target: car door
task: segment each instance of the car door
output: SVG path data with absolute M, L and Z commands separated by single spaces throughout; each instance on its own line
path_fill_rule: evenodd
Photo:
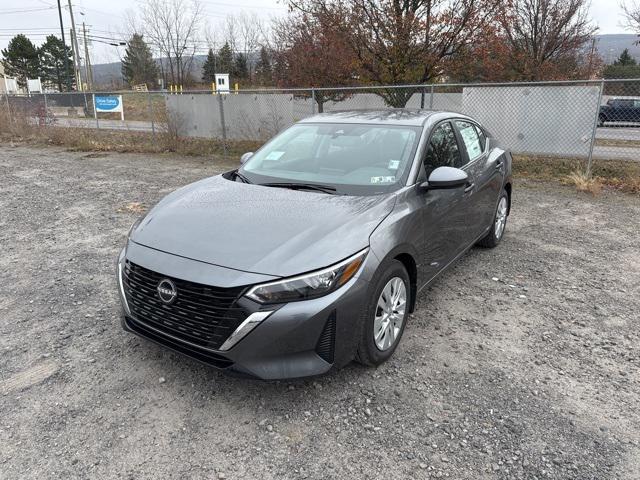
M 461 168 L 468 173 L 470 185 L 466 188 L 465 203 L 465 208 L 469 213 L 468 224 L 470 228 L 466 244 L 473 242 L 490 226 L 493 219 L 496 206 L 502 186 L 503 176 L 502 160 L 490 157 L 487 146 L 486 135 L 479 125 L 467 120 L 458 119 L 453 122 L 460 137 L 460 142 L 465 152 L 468 163 Z
M 637 100 L 633 100 L 633 115 L 632 122 L 636 123 L 640 123 L 640 100 L 636 99 Z
M 633 122 L 634 105 L 633 100 L 619 99 L 617 103 L 615 110 L 614 109 L 615 115 L 614 121 L 623 122 Z
M 464 196 L 464 188 L 431 190 L 421 193 L 421 206 L 424 229 L 424 238 L 422 247 L 425 270 L 425 278 L 429 279 L 453 260 L 461 250 L 466 226 L 465 213 L 463 208 Z M 459 168 L 464 162 L 462 153 L 454 127 L 450 121 L 440 123 L 433 128 L 422 161 L 418 177 L 419 184 L 427 180 L 432 171 L 439 167 L 444 166 Z

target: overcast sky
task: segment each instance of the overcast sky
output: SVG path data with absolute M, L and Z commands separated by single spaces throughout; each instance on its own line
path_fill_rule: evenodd
M 26 33 L 38 46 L 43 42 L 46 34 L 60 34 L 56 0 L 21 0 L 19 2 L 0 1 L 0 49 L 5 48 L 11 37 L 18 33 Z M 127 10 L 136 10 L 138 0 L 73 0 L 74 15 L 76 19 L 76 28 L 80 29 L 83 19 L 93 35 L 109 36 L 123 30 L 123 23 Z M 214 27 L 227 15 L 243 11 L 254 12 L 267 21 L 271 16 L 286 14 L 286 7 L 277 0 L 201 0 L 207 12 L 205 20 Z M 618 0 L 592 0 L 591 15 L 595 24 L 600 27 L 600 34 L 628 33 L 620 24 L 622 20 L 621 11 Z M 91 55 L 94 64 L 115 61 L 119 58 L 115 47 L 94 42 Z M 70 26 L 68 8 L 63 11 L 64 28 L 68 31 Z M 69 0 L 61 0 L 61 4 L 67 4 Z M 121 46 L 120 53 L 124 52 Z

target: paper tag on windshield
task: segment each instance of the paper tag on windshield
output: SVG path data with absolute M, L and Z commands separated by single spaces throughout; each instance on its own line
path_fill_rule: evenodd
M 265 160 L 269 160 L 274 161 L 279 159 L 285 152 L 283 151 L 271 151 L 265 158 Z
M 398 160 L 390 160 L 388 165 L 388 169 L 393 170 L 397 170 L 399 166 L 400 161 Z
M 389 183 L 394 183 L 395 181 L 395 176 L 375 176 L 370 178 L 370 184 Z

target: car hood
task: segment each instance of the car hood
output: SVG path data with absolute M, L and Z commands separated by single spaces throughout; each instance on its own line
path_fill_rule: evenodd
M 131 233 L 130 241 L 165 252 L 208 263 L 244 271 L 279 276 L 289 276 L 325 267 L 337 262 L 368 246 L 371 233 L 391 211 L 395 203 L 395 194 L 368 196 L 345 196 L 262 186 L 235 182 L 216 176 L 191 184 L 172 193 L 155 206 Z

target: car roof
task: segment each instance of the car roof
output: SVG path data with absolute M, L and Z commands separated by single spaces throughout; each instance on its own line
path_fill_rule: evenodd
M 350 123 L 395 125 L 416 126 L 423 126 L 431 117 L 438 116 L 440 120 L 449 117 L 466 117 L 457 113 L 427 110 L 399 109 L 387 109 L 385 110 L 359 110 L 335 111 L 319 114 L 303 119 L 298 123 Z

